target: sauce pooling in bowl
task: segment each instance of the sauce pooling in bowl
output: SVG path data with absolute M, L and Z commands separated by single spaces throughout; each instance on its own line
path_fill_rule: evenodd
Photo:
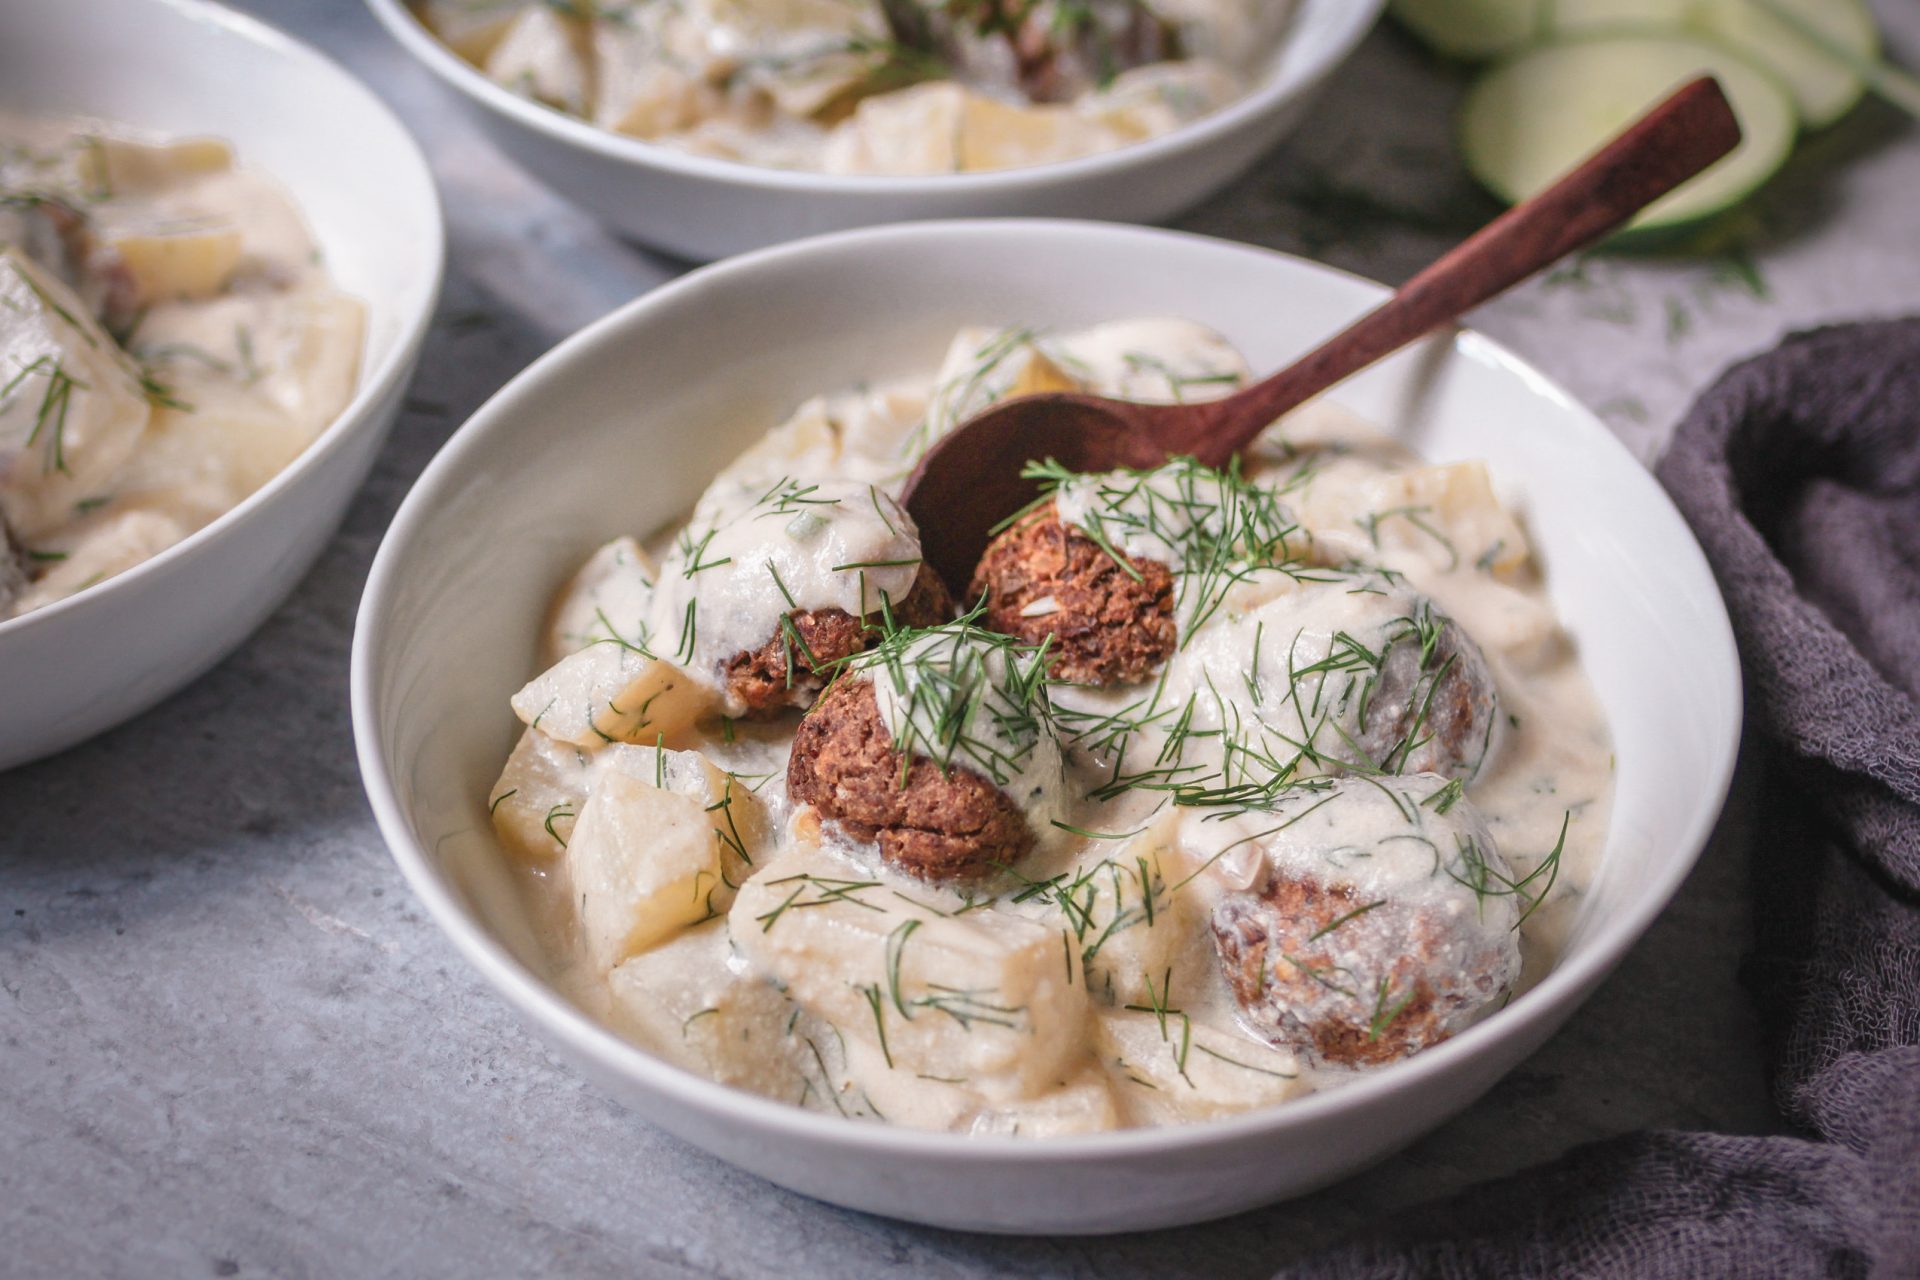
M 892 499 L 916 457 L 942 432 L 999 397 L 1057 387 L 1162 401 L 1226 394 L 1249 375 L 1221 337 L 1187 321 L 1141 319 L 1074 333 L 965 330 L 937 375 L 813 399 L 719 476 L 685 529 L 608 544 L 560 591 L 546 636 L 547 668 L 511 699 L 524 733 L 487 802 L 567 989 L 580 1004 L 659 1056 L 712 1079 L 814 1109 L 922 1128 L 1030 1136 L 1188 1122 L 1274 1104 L 1407 1058 L 1492 1015 L 1551 966 L 1603 849 L 1613 785 L 1608 728 L 1542 588 L 1524 530 L 1478 462 L 1428 465 L 1351 415 L 1324 403 L 1289 416 L 1224 473 L 1181 458 L 1151 472 L 1080 476 L 1034 460 L 1047 492 L 985 556 L 967 597 L 906 618 L 919 532 Z M 743 719 L 728 680 L 729 654 L 770 641 L 795 675 L 795 696 L 772 718 Z M 856 627 L 834 655 L 810 654 L 796 617 L 835 602 Z

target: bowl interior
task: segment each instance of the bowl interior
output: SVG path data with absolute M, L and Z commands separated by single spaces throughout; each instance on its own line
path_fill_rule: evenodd
M 258 22 L 201 0 L 78 0 L 10 6 L 0 41 L 0 110 L 96 117 L 146 134 L 219 136 L 233 143 L 238 162 L 274 177 L 289 190 L 317 239 L 338 285 L 367 304 L 361 383 L 363 398 L 424 323 L 440 276 L 440 232 L 437 196 L 418 149 L 373 94 L 334 64 Z
M 356 636 L 356 721 L 370 790 L 408 874 L 451 893 L 455 937 L 473 926 L 536 975 L 545 967 L 487 824 L 486 794 L 519 728 L 504 701 L 533 671 L 535 633 L 552 591 L 591 547 L 621 532 L 645 533 L 682 513 L 723 463 L 812 393 L 934 366 L 960 324 L 1009 322 L 1069 328 L 1129 316 L 1183 315 L 1218 327 L 1260 368 L 1277 367 L 1380 299 L 1381 287 L 1279 254 L 1169 233 L 1068 222 L 937 223 L 831 237 L 724 263 L 641 300 L 572 339 L 509 385 L 461 430 L 415 489 L 380 553 Z M 1558 970 L 1512 1009 L 1434 1052 L 1466 1051 L 1530 1004 L 1590 986 L 1664 905 L 1695 857 L 1723 799 L 1740 714 L 1737 670 L 1723 608 L 1698 546 L 1653 481 L 1590 413 L 1490 342 L 1469 334 L 1435 339 L 1348 382 L 1335 397 L 1436 460 L 1484 457 L 1531 527 L 1559 608 L 1613 724 L 1619 764 L 1616 808 L 1605 861 Z
M 685 152 L 600 128 L 578 118 L 534 102 L 498 84 L 442 44 L 413 13 L 406 0 L 367 0 L 370 8 L 400 43 L 445 81 L 491 108 L 538 130 L 599 153 L 647 166 L 771 189 L 859 192 L 916 190 L 929 192 L 1024 186 L 1034 182 L 1123 169 L 1160 154 L 1206 143 L 1311 87 L 1354 48 L 1378 20 L 1387 0 L 1298 0 L 1291 26 L 1269 57 L 1259 81 L 1245 97 L 1175 132 L 1106 153 L 1018 169 L 931 176 L 836 175 L 775 169 Z

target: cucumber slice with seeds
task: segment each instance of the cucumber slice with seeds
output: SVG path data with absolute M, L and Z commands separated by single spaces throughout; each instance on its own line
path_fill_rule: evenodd
M 1546 8 L 1553 0 L 1391 0 L 1390 13 L 1417 38 L 1442 55 L 1468 61 L 1479 61 L 1498 57 L 1523 47 L 1544 35 Z
M 1791 151 L 1797 127 L 1793 101 L 1773 77 L 1727 49 L 1692 37 L 1651 34 L 1619 34 L 1567 40 L 1535 47 L 1486 73 L 1471 89 L 1462 106 L 1459 126 L 1463 158 L 1474 176 L 1502 199 L 1515 203 L 1547 187 L 1680 85 L 1704 73 L 1718 77 L 1741 123 L 1744 139 L 1734 153 L 1645 210 L 1627 229 L 1631 232 L 1667 231 L 1717 214 L 1745 199 L 1780 168 Z
M 1853 108 L 1864 94 L 1865 85 L 1852 70 L 1752 0 L 1701 0 L 1695 6 L 1697 28 L 1776 73 L 1792 95 L 1802 120 L 1810 130 L 1832 125 Z M 1773 0 L 1778 6 L 1831 42 L 1869 63 L 1880 56 L 1879 32 L 1872 15 L 1859 0 Z
M 1686 26 L 1693 0 L 1548 0 L 1549 8 L 1547 26 L 1551 35 L 1560 37 L 1629 31 L 1682 31 Z
M 1858 61 L 1871 62 L 1879 57 L 1880 39 L 1874 19 L 1861 0 L 1550 0 L 1546 26 L 1553 37 L 1564 37 L 1633 31 L 1687 33 L 1724 45 L 1776 75 L 1791 94 L 1804 125 L 1811 129 L 1823 128 L 1839 120 L 1859 101 L 1866 88 L 1854 69 L 1793 28 L 1794 21 L 1805 25 Z M 1768 10 L 1775 5 L 1791 16 L 1786 23 Z

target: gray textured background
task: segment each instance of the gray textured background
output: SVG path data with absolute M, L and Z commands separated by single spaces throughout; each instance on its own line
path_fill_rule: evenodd
M 760 1183 L 644 1126 L 561 1067 L 457 958 L 406 892 L 375 831 L 356 776 L 346 705 L 348 637 L 361 581 L 390 513 L 439 443 L 493 389 L 558 338 L 681 269 L 610 240 L 491 151 L 352 0 L 262 0 L 246 6 L 328 50 L 364 76 L 412 122 L 435 160 L 451 219 L 449 287 L 404 419 L 332 548 L 291 600 L 237 656 L 169 702 L 88 746 L 0 778 L 0 1274 L 120 1275 L 619 1274 L 673 1276 L 1264 1275 L 1289 1255 L 1404 1205 L 1551 1157 L 1576 1143 L 1650 1125 L 1759 1133 L 1771 1126 L 1750 1013 L 1735 976 L 1747 929 L 1740 841 L 1727 832 L 1619 973 L 1548 1047 L 1467 1114 L 1373 1171 L 1321 1195 L 1205 1227 L 1109 1240 L 1012 1241 L 905 1227 L 821 1206 Z M 1643 456 L 1651 456 L 1688 400 L 1723 365 L 1797 326 L 1920 308 L 1920 132 L 1889 109 L 1872 103 L 1803 148 L 1720 256 L 1678 262 L 1602 259 L 1525 288 L 1475 319 L 1589 400 Z M 1396 282 L 1494 212 L 1451 159 L 1447 116 L 1460 82 L 1383 28 L 1339 78 L 1305 133 L 1181 225 L 1298 252 Z M 1881 0 L 1896 51 L 1920 63 L 1920 6 Z

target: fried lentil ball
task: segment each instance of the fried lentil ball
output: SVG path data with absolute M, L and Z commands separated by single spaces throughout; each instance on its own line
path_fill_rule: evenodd
M 1267 847 L 1265 870 L 1247 890 L 1226 895 L 1213 908 L 1211 924 L 1220 966 L 1247 1022 L 1274 1044 L 1295 1049 L 1317 1064 L 1354 1068 L 1378 1067 L 1437 1044 L 1471 1023 L 1510 991 L 1521 967 L 1515 930 L 1524 898 L 1477 814 L 1460 798 L 1443 815 L 1424 800 L 1446 793 L 1447 780 L 1433 774 L 1406 779 L 1346 780 L 1301 798 L 1290 815 L 1300 818 Z
M 1386 649 L 1355 741 L 1373 762 L 1398 773 L 1436 773 L 1452 777 L 1473 778 L 1489 754 L 1497 722 L 1498 702 L 1494 677 L 1479 646 L 1452 618 L 1437 614 L 1424 601 L 1411 607 L 1410 614 L 1427 609 L 1432 644 L 1410 631 L 1395 638 Z
M 1055 678 L 1073 683 L 1100 686 L 1143 680 L 1173 653 L 1177 643 L 1172 572 L 1156 560 L 1128 558 L 1139 578 L 1129 574 L 1109 553 L 1079 529 L 1062 521 L 1052 503 L 1035 510 L 995 539 L 981 558 L 969 589 L 971 599 L 986 601 L 982 625 L 1034 645 L 1052 636 L 1056 655 L 1048 669 Z
M 1496 682 L 1484 656 L 1471 637 L 1428 598 L 1409 588 L 1368 574 L 1340 574 L 1287 590 L 1235 620 L 1216 622 L 1178 655 L 1170 677 L 1181 686 L 1204 689 L 1217 684 L 1220 698 L 1230 706 L 1232 727 L 1250 743 L 1249 757 L 1287 761 L 1304 748 L 1318 772 L 1436 773 L 1471 780 L 1496 751 L 1500 717 Z M 1243 681 L 1214 679 L 1237 663 L 1247 672 Z
M 1018 861 L 1032 849 L 1036 837 L 1018 804 L 990 780 L 961 765 L 945 771 L 923 756 L 909 762 L 894 748 L 870 678 L 852 675 L 834 683 L 801 721 L 788 762 L 788 793 L 794 801 L 810 805 L 853 838 L 874 843 L 889 866 L 927 880 L 976 880 Z
M 869 648 L 880 635 L 874 621 L 857 619 L 840 608 L 789 612 L 794 634 L 777 633 L 757 649 L 738 653 L 726 663 L 725 677 L 729 694 L 745 705 L 748 718 L 770 718 L 789 708 L 805 708 L 812 704 L 828 680 L 832 664 Z M 902 626 L 930 627 L 953 617 L 953 600 L 939 577 L 923 563 L 908 594 L 892 606 L 893 619 Z M 791 652 L 795 668 L 790 679 L 787 661 Z

